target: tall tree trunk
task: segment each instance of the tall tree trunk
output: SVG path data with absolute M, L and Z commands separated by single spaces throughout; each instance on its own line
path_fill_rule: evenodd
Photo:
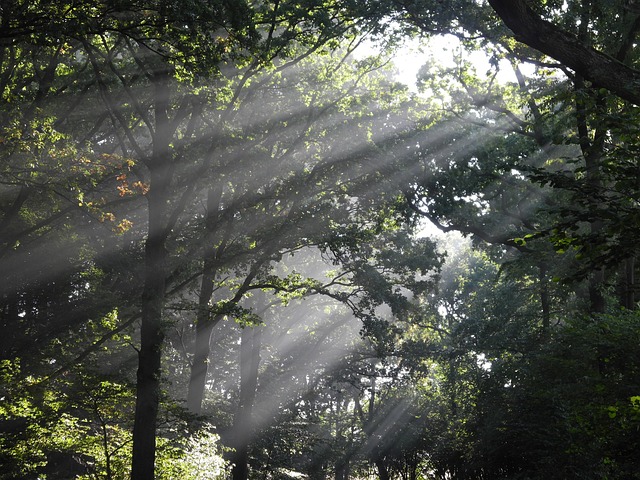
M 214 283 L 216 275 L 216 264 L 218 257 L 225 249 L 225 240 L 216 248 L 215 237 L 218 226 L 220 203 L 222 195 L 222 188 L 218 184 L 208 190 L 206 221 L 206 229 L 203 264 L 203 270 L 196 317 L 196 327 L 195 348 L 193 362 L 191 366 L 187 397 L 187 407 L 193 414 L 201 414 L 211 350 L 210 344 L 213 330 L 224 316 L 219 314 L 211 317 L 210 304 L 214 290 Z
M 235 451 L 232 457 L 234 465 L 232 475 L 233 480 L 248 480 L 248 454 L 253 428 L 253 420 L 252 416 L 256 395 L 262 331 L 261 327 L 245 327 L 242 331 L 241 345 L 240 368 L 241 375 L 239 407 L 234 418 L 233 446 Z
M 413 453 L 411 457 L 409 468 L 409 480 L 418 480 L 418 465 L 419 463 L 417 454 Z
M 371 378 L 371 390 L 369 400 L 368 422 L 370 426 L 370 430 L 369 435 L 375 434 L 375 425 L 374 425 L 376 405 L 376 383 L 375 370 L 372 370 L 373 375 Z M 383 454 L 381 453 L 379 445 L 375 445 L 371 455 L 373 462 L 378 471 L 379 480 L 389 480 L 390 478 L 387 466 L 383 459 Z
M 168 195 L 171 181 L 171 161 L 170 152 L 171 126 L 167 115 L 169 94 L 166 78 L 162 74 L 155 82 L 155 120 L 156 130 L 153 136 L 153 149 L 151 158 L 146 162 L 150 173 L 150 186 L 147 194 L 148 206 L 148 235 L 145 243 L 144 260 L 144 284 L 142 296 L 141 337 L 136 392 L 136 405 L 133 435 L 132 469 L 131 476 L 132 480 L 154 480 L 156 428 L 160 396 L 161 357 L 164 338 L 162 323 L 162 314 L 165 301 L 165 284 L 168 254 L 166 250 L 167 228 L 166 224 Z
M 5 281 L 3 285 L 5 289 L 9 290 L 11 285 L 13 292 L 10 292 L 3 296 L 2 301 L 0 315 L 0 330 L 4 333 L 0 337 L 0 359 L 9 359 L 14 358 L 16 345 L 22 344 L 21 335 L 24 335 L 20 320 L 18 303 L 19 295 L 18 282 L 14 275 L 4 277 Z
M 580 147 L 585 161 L 586 181 L 587 188 L 597 193 L 602 187 L 601 170 L 601 162 L 606 134 L 605 130 L 599 127 L 595 131 L 592 141 L 590 137 L 587 116 L 587 108 L 584 101 L 579 96 L 576 100 L 576 116 Z M 589 277 L 589 290 L 590 313 L 596 314 L 605 312 L 606 305 L 603 290 L 605 279 L 605 268 L 601 267 L 594 270 Z M 578 76 L 574 80 L 577 93 L 590 93 L 582 77 Z M 602 219 L 594 218 L 590 223 L 591 234 L 596 235 L 602 230 Z M 601 103 L 601 98 L 597 97 L 596 102 Z M 583 24 L 588 19 L 583 17 Z
M 164 237 L 151 227 L 158 219 L 154 218 L 153 224 L 150 220 L 150 231 L 145 248 L 145 282 L 142 299 L 141 343 L 139 353 L 139 362 L 137 376 L 137 393 L 133 438 L 132 480 L 152 480 L 154 476 L 156 424 L 160 395 L 161 354 L 164 334 L 161 322 L 165 293 L 165 267 L 167 254 L 165 248 Z M 160 199 L 149 198 L 150 219 L 156 217 L 163 207 L 156 205 Z

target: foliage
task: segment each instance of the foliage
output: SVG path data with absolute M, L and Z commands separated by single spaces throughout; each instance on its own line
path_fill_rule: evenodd
M 55 382 L 49 382 L 45 379 L 21 374 L 18 362 L 3 361 L 3 381 L 7 386 L 3 392 L 3 406 L 0 413 L 4 425 L 2 438 L 3 454 L 3 465 L 2 478 L 36 478 L 42 474 L 54 476 L 62 474 L 67 469 L 77 475 L 87 474 L 87 478 L 101 477 L 112 478 L 125 475 L 128 470 L 131 438 L 127 429 L 132 408 L 130 387 L 105 379 L 92 378 L 88 375 L 74 381 L 68 377 Z
M 0 478 L 39 478 L 43 475 L 56 479 L 73 474 L 77 479 L 108 478 L 123 478 L 128 475 L 131 459 L 131 435 L 130 426 L 133 409 L 133 392 L 130 386 L 86 373 L 76 380 L 82 385 L 74 385 L 68 377 L 63 381 L 48 383 L 46 379 L 29 377 L 20 379 L 19 365 L 5 360 L 2 365 L 3 401 L 0 416 L 4 431 L 0 439 L 3 451 Z M 158 478 L 175 479 L 223 478 L 226 467 L 219 445 L 219 437 L 204 426 L 200 431 L 182 438 L 159 437 Z M 184 422 L 175 419 L 174 429 L 185 427 Z
M 220 445 L 220 437 L 211 431 L 211 427 L 204 426 L 201 430 L 181 441 L 178 446 L 167 450 L 161 447 L 161 456 L 158 463 L 159 478 L 173 479 L 182 478 L 189 480 L 207 479 L 218 480 L 225 478 L 229 466 L 222 456 L 222 449 Z
M 636 263 L 638 239 L 638 108 L 614 78 L 637 64 L 638 13 L 632 2 L 350 1 L 27 2 L 16 0 L 0 8 L 0 323 L 0 444 L 1 478 L 125 478 L 131 469 L 134 415 L 158 409 L 145 424 L 146 438 L 157 446 L 155 478 L 225 478 L 231 454 L 220 444 L 246 446 L 253 476 L 335 478 L 376 474 L 381 478 L 636 478 L 640 403 Z M 450 34 L 461 41 L 452 64 L 443 67 L 431 59 L 421 68 L 417 95 L 397 82 L 381 56 L 352 58 L 364 32 L 390 48 L 406 35 Z M 186 414 L 181 405 L 197 363 L 204 366 L 201 418 Z M 417 234 L 422 219 L 471 239 L 437 249 L 436 241 Z M 565 32 L 576 58 L 594 54 L 593 75 L 543 42 Z M 508 13 L 524 12 L 548 33 L 533 40 Z M 488 58 L 486 73 L 467 60 L 482 50 Z M 247 368 L 245 340 L 252 337 L 251 369 Z M 240 426 L 248 426 L 244 445 L 236 439 Z M 144 452 L 147 477 L 154 455 Z

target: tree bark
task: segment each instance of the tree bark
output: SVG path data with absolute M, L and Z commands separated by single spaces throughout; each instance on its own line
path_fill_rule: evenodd
M 347 426 L 342 420 L 343 416 L 346 412 L 349 398 L 344 399 L 342 392 L 338 391 L 336 395 L 336 411 L 335 420 L 336 442 L 335 444 L 338 451 L 344 453 L 338 456 L 335 466 L 335 471 L 334 480 L 348 480 L 349 476 L 349 469 L 351 456 L 349 451 L 347 439 L 345 433 Z M 346 408 L 343 414 L 343 405 Z
M 489 4 L 506 25 L 514 34 L 517 40 L 557 60 L 598 87 L 603 87 L 630 102 L 640 106 L 640 71 L 627 66 L 614 58 L 583 43 L 575 36 L 555 25 L 539 17 L 527 4 L 526 0 L 488 0 Z
M 162 322 L 162 314 L 165 301 L 165 284 L 168 254 L 166 250 L 167 229 L 166 224 L 168 193 L 171 180 L 171 165 L 170 150 L 171 128 L 167 114 L 168 110 L 169 93 L 166 79 L 163 75 L 155 79 L 154 85 L 155 103 L 155 120 L 156 130 L 153 136 L 152 156 L 146 162 L 150 175 L 150 183 L 147 195 L 148 205 L 148 232 L 145 244 L 144 284 L 142 296 L 141 338 L 137 376 L 135 417 L 134 421 L 132 463 L 131 480 L 153 480 L 156 449 L 156 428 L 160 396 L 161 356 L 164 337 Z

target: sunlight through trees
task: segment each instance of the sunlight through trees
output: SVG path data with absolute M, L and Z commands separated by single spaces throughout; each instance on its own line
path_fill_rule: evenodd
M 633 1 L 358 0 L 29 2 L 8 0 L 0 9 L 0 479 L 331 479 L 429 480 L 639 478 L 640 370 L 637 264 L 640 189 L 638 159 L 640 11 Z

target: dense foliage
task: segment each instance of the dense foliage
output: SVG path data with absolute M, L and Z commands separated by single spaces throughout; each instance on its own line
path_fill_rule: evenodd
M 640 12 L 632 1 L 421 0 L 417 1 L 139 1 L 33 2 L 10 0 L 0 6 L 0 479 L 110 479 L 325 478 L 435 479 L 640 478 L 640 337 L 635 260 L 639 234 L 637 46 Z M 405 39 L 443 38 L 453 46 L 447 56 L 427 53 L 414 86 L 398 82 L 390 58 Z M 375 54 L 361 53 L 373 41 Z

